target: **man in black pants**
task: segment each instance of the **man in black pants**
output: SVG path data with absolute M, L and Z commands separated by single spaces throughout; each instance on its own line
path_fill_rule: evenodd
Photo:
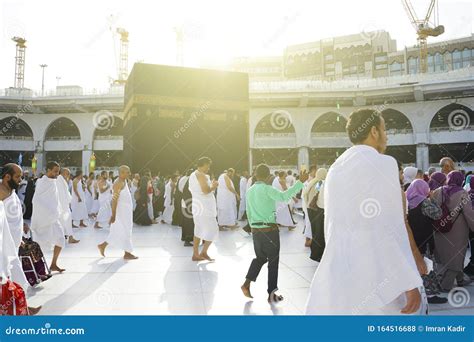
M 303 188 L 303 183 L 308 179 L 308 175 L 307 171 L 302 171 L 298 181 L 290 188 L 284 192 L 279 191 L 266 183 L 270 175 L 270 169 L 264 164 L 259 164 L 256 169 L 256 176 L 257 182 L 247 191 L 246 206 L 248 221 L 252 231 L 253 240 L 256 257 L 252 261 L 244 283 L 241 287 L 244 295 L 250 298 L 253 298 L 250 292 L 250 285 L 251 281 L 255 281 L 263 265 L 268 262 L 268 302 L 270 303 L 283 300 L 283 297 L 275 293 L 278 289 L 277 285 L 280 244 L 279 231 L 275 219 L 275 202 L 287 202 Z

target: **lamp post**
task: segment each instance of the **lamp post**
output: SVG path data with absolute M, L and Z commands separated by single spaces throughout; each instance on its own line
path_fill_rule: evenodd
M 44 96 L 44 80 L 45 68 L 49 66 L 46 64 L 40 64 L 40 66 L 42 69 L 42 96 Z

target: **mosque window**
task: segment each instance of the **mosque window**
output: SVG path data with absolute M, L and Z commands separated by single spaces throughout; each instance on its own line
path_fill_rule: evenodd
M 434 57 L 434 63 L 435 71 L 441 71 L 445 70 L 445 66 L 444 59 L 443 55 L 441 53 L 437 52 Z
M 414 74 L 418 72 L 418 58 L 414 57 L 410 57 L 408 60 L 408 71 L 410 74 Z
M 394 62 L 393 63 L 389 65 L 390 75 L 396 76 L 399 75 L 403 74 L 404 68 L 404 63 Z

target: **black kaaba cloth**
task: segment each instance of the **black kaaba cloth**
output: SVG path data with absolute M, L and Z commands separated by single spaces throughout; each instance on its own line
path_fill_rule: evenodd
M 132 167 L 132 172 L 138 172 L 145 168 L 164 173 L 171 173 L 177 170 L 183 172 L 194 165 L 200 156 L 209 156 L 213 161 L 212 170 L 217 176 L 222 170 L 232 167 L 238 170 L 247 170 L 249 145 L 248 128 L 249 99 L 248 84 L 248 75 L 244 73 L 136 63 L 127 81 L 125 89 L 124 120 L 124 162 Z

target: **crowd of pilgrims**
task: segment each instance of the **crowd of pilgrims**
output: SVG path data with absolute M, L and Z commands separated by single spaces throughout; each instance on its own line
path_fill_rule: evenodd
M 459 216 L 469 214 L 455 209 L 463 207 L 466 194 L 474 207 L 474 179 L 471 172 L 466 173 L 462 170 L 455 170 L 455 163 L 447 157 L 440 160 L 440 172 L 431 167 L 426 173 L 414 167 L 403 168 L 399 163 L 400 183 L 405 203 L 406 222 L 411 228 L 416 246 L 414 254 L 419 256 L 419 260 L 427 258 L 434 262 L 434 268 L 426 269 L 426 263 L 418 263 L 428 298 L 428 302 L 434 304 L 447 302 L 438 294 L 448 292 L 455 286 L 467 286 L 474 277 L 474 227 L 469 226 L 473 218 L 458 220 Z M 185 246 L 193 246 L 194 230 L 193 212 L 200 209 L 192 208 L 200 203 L 193 202 L 189 184 L 190 177 L 195 170 L 191 169 L 182 174 L 178 171 L 164 177 L 145 168 L 141 173 L 131 174 L 125 181 L 133 203 L 133 221 L 138 227 L 161 223 L 183 228 L 181 238 Z M 17 201 L 22 210 L 22 241 L 16 241 L 18 218 L 10 217 L 6 206 L 6 218 L 10 224 L 11 235 L 21 260 L 21 264 L 29 286 L 50 279 L 52 271 L 65 271 L 56 265 L 58 253 L 54 254 L 50 267 L 46 263 L 40 247 L 31 235 L 28 223 L 32 216 L 36 181 L 44 175 L 30 175 L 26 170 L 16 184 L 12 177 L 11 164 L 2 171 L 2 181 L 10 174 L 8 182 L 11 193 L 0 197 L 4 202 Z M 304 188 L 288 202 L 276 202 L 275 221 L 280 228 L 287 227 L 290 231 L 296 228 L 295 214 L 303 217 L 303 233 L 306 239 L 305 246 L 310 248 L 310 259 L 320 262 L 325 247 L 324 226 L 324 187 L 327 170 L 313 165 L 309 169 L 309 178 L 304 184 Z M 71 214 L 72 228 L 80 229 L 92 225 L 96 229 L 102 229 L 109 226 L 112 213 L 111 207 L 112 189 L 116 176 L 112 170 L 85 175 L 79 170 L 74 176 L 66 169 L 61 169 L 61 179 L 65 184 L 70 197 L 68 210 Z M 229 168 L 216 178 L 214 174 L 208 175 L 215 186 L 218 227 L 220 231 L 241 228 L 251 235 L 250 225 L 245 225 L 246 214 L 245 205 L 246 192 L 256 182 L 255 175 Z M 280 191 L 285 191 L 293 186 L 298 179 L 298 175 L 290 170 L 276 172 L 265 182 Z M 458 214 L 452 218 L 452 229 L 447 232 L 440 232 L 433 228 L 433 221 L 439 219 L 442 213 L 442 203 L 448 203 L 448 209 Z M 25 300 L 23 307 L 19 301 L 15 314 L 36 314 L 40 308 L 28 308 Z M 72 229 L 64 229 L 64 240 L 69 243 L 79 243 Z M 6 282 L 9 273 L 2 269 L 3 287 L 15 284 L 17 289 L 28 285 Z M 465 255 L 469 247 L 471 251 L 471 261 L 465 266 Z M 12 314 L 11 309 L 2 306 L 2 314 Z M 32 267 L 36 270 L 37 280 L 32 274 Z

